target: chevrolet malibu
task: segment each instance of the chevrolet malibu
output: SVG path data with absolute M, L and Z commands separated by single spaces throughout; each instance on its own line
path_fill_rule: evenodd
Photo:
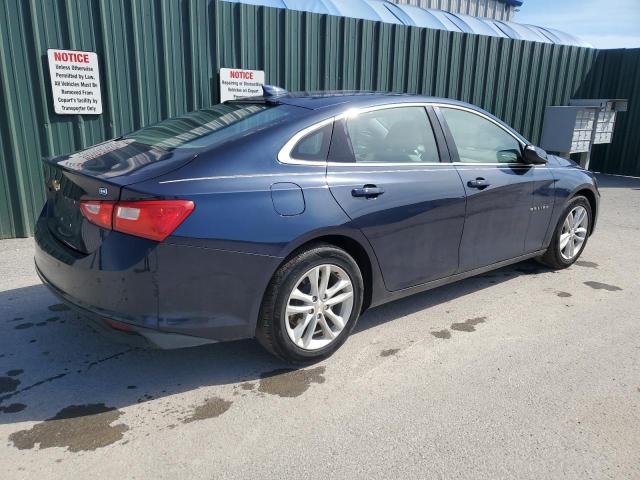
M 569 160 L 547 154 L 494 116 L 472 105 L 446 99 L 405 95 L 348 93 L 294 94 L 267 86 L 263 97 L 232 101 L 174 118 L 73 154 L 45 161 L 47 201 L 36 227 L 36 268 L 44 283 L 64 301 L 95 322 L 143 338 L 157 347 L 172 348 L 254 337 L 270 352 L 290 362 L 307 362 L 327 357 L 344 343 L 364 309 L 533 257 L 555 270 L 570 266 L 581 255 L 594 228 L 600 198 L 594 176 Z

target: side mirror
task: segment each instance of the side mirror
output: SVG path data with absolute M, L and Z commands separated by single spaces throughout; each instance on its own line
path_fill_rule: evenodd
M 523 158 L 525 163 L 532 165 L 542 165 L 547 163 L 547 155 L 546 151 L 540 148 L 533 145 L 527 145 L 524 149 L 523 154 Z

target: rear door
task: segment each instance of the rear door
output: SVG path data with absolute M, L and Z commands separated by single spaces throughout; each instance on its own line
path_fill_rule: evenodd
M 361 110 L 335 122 L 328 164 L 327 179 L 332 194 L 357 227 L 361 229 L 373 247 L 381 268 L 387 289 L 393 291 L 409 287 L 451 275 L 458 269 L 458 249 L 463 227 L 465 206 L 465 193 L 460 178 L 450 162 L 443 136 L 432 109 L 418 104 L 397 104 Z
M 534 184 L 536 177 L 535 166 L 523 163 L 521 154 L 523 142 L 491 118 L 473 110 L 456 106 L 441 106 L 436 109 L 438 116 L 443 122 L 444 131 L 449 141 L 449 148 L 463 183 L 467 198 L 466 217 L 460 250 L 460 271 L 465 272 L 525 254 L 525 242 L 532 213 Z

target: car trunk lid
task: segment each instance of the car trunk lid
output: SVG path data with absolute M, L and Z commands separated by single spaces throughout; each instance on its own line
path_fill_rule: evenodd
M 45 184 L 47 192 L 46 215 L 48 227 L 54 236 L 69 247 L 81 253 L 90 253 L 98 249 L 104 239 L 110 232 L 91 223 L 83 215 L 80 206 L 80 201 L 117 201 L 124 186 L 153 178 L 180 167 L 195 157 L 196 153 L 190 151 L 168 150 L 135 142 L 130 139 L 115 139 L 70 155 L 45 160 L 44 165 Z

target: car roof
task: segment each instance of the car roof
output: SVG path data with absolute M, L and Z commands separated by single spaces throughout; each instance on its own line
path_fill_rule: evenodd
M 319 116 L 337 115 L 350 108 L 363 108 L 389 104 L 414 103 L 435 103 L 461 106 L 481 113 L 491 118 L 512 132 L 524 142 L 529 143 L 525 137 L 509 125 L 489 112 L 475 105 L 466 102 L 440 97 L 388 92 L 356 91 L 337 90 L 333 91 L 311 91 L 289 92 L 274 96 L 249 97 L 233 101 L 251 103 L 261 102 L 279 105 L 289 105 L 306 109 L 311 113 L 316 112 Z
M 272 99 L 279 103 L 291 105 L 314 110 L 318 110 L 347 104 L 360 106 L 390 103 L 401 103 L 422 102 L 456 104 L 463 105 L 471 108 L 478 109 L 478 107 L 458 101 L 445 98 L 386 92 L 352 91 L 320 91 L 316 92 L 291 92 L 286 95 Z

